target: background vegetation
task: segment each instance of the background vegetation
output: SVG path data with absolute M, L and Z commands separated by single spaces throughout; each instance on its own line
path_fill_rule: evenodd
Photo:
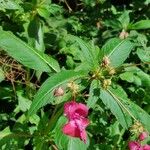
M 122 150 L 127 149 L 128 140 L 135 140 L 140 132 L 145 131 L 150 132 L 150 51 L 149 43 L 150 35 L 149 29 L 150 29 L 150 0 L 51 0 L 0 0 L 0 149 L 5 150 L 33 149 L 38 150 L 101 150 L 105 149 Z M 85 104 L 89 107 L 89 115 L 90 125 L 87 127 L 88 141 L 85 145 L 80 139 L 67 136 L 62 133 L 62 126 L 66 123 L 66 119 L 63 114 L 63 106 L 65 102 L 74 99 Z M 149 138 L 142 143 L 149 143 Z M 63 91 L 57 91 L 60 86 Z

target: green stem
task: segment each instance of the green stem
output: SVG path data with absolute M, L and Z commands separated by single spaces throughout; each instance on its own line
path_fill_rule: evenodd
M 59 105 L 56 106 L 45 130 L 45 134 L 48 134 L 53 128 L 55 126 L 55 124 L 57 121 L 60 115 L 62 114 L 63 111 L 63 107 L 61 107 L 60 109 L 58 109 L 59 108 Z M 57 110 L 58 110 L 58 111 Z M 56 111 L 57 111 L 57 112 Z

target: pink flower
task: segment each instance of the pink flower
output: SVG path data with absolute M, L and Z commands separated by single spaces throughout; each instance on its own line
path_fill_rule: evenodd
M 132 150 L 143 150 L 142 146 L 137 142 L 135 141 L 130 141 L 128 144 L 129 149 Z
M 69 102 L 65 103 L 64 108 L 64 113 L 65 115 L 68 119 L 68 123 L 64 125 L 63 129 L 63 133 L 70 136 L 74 137 L 78 137 L 79 138 L 86 143 L 87 137 L 86 130 L 85 130 L 86 128 L 89 124 L 89 120 L 86 118 L 84 117 L 87 117 L 88 113 L 88 107 L 85 105 L 81 103 L 77 103 L 74 101 Z
M 143 150 L 150 150 L 150 145 L 144 145 L 143 148 Z
M 142 132 L 139 136 L 138 138 L 141 142 L 142 141 L 146 138 L 148 137 L 148 133 L 147 132 Z
M 68 118 L 69 120 L 80 117 L 86 117 L 88 114 L 88 107 L 85 105 L 81 103 L 77 103 L 74 101 L 69 102 L 65 103 L 64 108 L 64 113 Z

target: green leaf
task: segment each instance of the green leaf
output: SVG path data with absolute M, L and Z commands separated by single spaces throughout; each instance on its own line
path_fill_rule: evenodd
M 5 76 L 3 71 L 0 66 L 0 82 L 2 82 L 5 78 Z
M 49 72 L 50 72 L 52 68 L 54 70 L 57 72 L 61 71 L 60 70 L 59 66 L 57 61 L 51 57 L 41 52 L 39 52 L 34 49 L 24 42 L 11 33 L 9 32 L 4 31 L 0 29 L 0 48 L 1 48 L 6 51 L 9 55 L 24 65 L 30 68 L 37 70 Z
M 1 139 L 6 136 L 10 134 L 11 134 L 11 132 L 9 128 L 10 127 L 7 127 L 1 131 L 0 132 L 0 139 Z
M 119 75 L 119 76 L 121 79 L 130 83 L 135 83 L 136 85 L 141 86 L 142 84 L 142 82 L 140 78 L 133 73 L 135 72 L 126 72 Z
M 48 19 L 50 15 L 49 7 L 47 5 L 44 5 L 40 6 L 37 10 L 38 14 L 42 17 L 46 19 Z
M 110 59 L 110 62 L 113 67 L 117 67 L 119 66 L 126 60 L 130 53 L 134 45 L 134 44 L 130 42 L 130 41 L 126 39 L 127 40 L 122 40 L 118 38 L 114 38 L 112 39 L 111 39 L 108 41 L 106 43 L 102 48 L 103 53 L 103 57 L 106 56 Z
M 29 36 L 28 38 L 29 44 L 37 50 L 43 52 L 45 51 L 44 39 L 43 34 L 43 30 L 42 25 L 38 17 L 37 16 L 33 18 L 34 19 L 30 21 L 28 28 L 28 36 Z M 39 80 L 42 74 L 42 71 L 36 71 L 36 75 L 38 79 Z
M 69 140 L 69 137 L 64 134 L 63 134 L 62 130 L 63 126 L 67 121 L 66 117 L 62 116 L 58 119 L 58 120 L 56 125 L 53 131 L 55 133 L 54 136 L 54 140 L 59 149 L 64 150 L 62 149 L 67 149 L 67 145 Z
M 122 25 L 123 29 L 125 29 L 126 30 L 128 26 L 130 21 L 129 12 L 130 11 L 124 11 L 123 13 L 118 19 Z
M 29 116 L 35 113 L 38 109 L 46 104 L 51 102 L 53 100 L 49 98 L 51 97 L 51 92 L 56 88 L 62 84 L 66 83 L 71 80 L 76 80 L 74 79 L 80 78 L 86 76 L 86 75 L 83 71 L 77 72 L 69 70 L 70 71 L 63 71 L 56 74 L 55 74 L 46 80 L 41 87 L 35 96 L 35 97 L 32 104 L 31 105 L 31 106 L 28 113 Z
M 28 28 L 29 43 L 31 43 L 30 45 L 36 49 L 40 51 L 45 51 L 44 39 L 43 35 L 43 31 L 41 23 L 39 19 L 40 18 L 34 17 L 34 19 L 30 21 Z
M 90 108 L 94 108 L 95 105 L 99 98 L 100 94 L 100 87 L 99 89 L 100 85 L 100 82 L 97 80 L 93 80 L 91 84 L 90 89 L 89 95 L 90 95 L 87 101 L 87 106 Z
M 117 118 L 119 122 L 122 126 L 123 127 L 127 129 L 130 125 L 130 118 L 128 118 L 127 114 L 124 112 L 122 107 L 118 101 L 116 101 L 116 99 L 106 90 L 101 89 L 100 93 L 100 97 L 103 102 L 111 111 L 116 117 Z
M 80 55 L 79 53 L 81 59 L 84 63 L 87 62 L 91 69 L 92 68 L 93 70 L 96 69 L 99 64 L 99 62 L 98 58 L 99 54 L 98 49 L 95 48 L 91 43 L 87 43 L 81 39 L 75 36 L 69 35 L 70 39 L 74 40 L 73 41 L 75 40 L 79 45 L 81 49 L 80 51 Z
M 0 10 L 7 9 L 12 9 L 13 10 L 22 8 L 18 5 L 18 3 L 13 0 L 0 0 Z
M 87 150 L 87 145 L 83 143 L 80 139 L 70 137 L 69 140 L 68 146 L 67 150 Z
M 138 30 L 141 29 L 149 29 L 150 27 L 150 20 L 142 20 L 140 21 L 139 21 L 135 23 L 130 25 L 129 28 L 130 29 Z
M 146 48 L 145 50 L 138 48 L 136 54 L 137 52 L 138 57 L 140 58 L 142 62 L 150 62 L 150 47 Z
M 140 121 L 149 132 L 150 132 L 150 115 L 137 105 L 128 99 L 126 94 L 123 94 L 126 92 L 119 86 L 115 86 L 115 87 L 110 89 L 111 93 L 113 94 L 113 98 L 117 99 L 125 106 L 123 107 L 127 109 L 124 111 L 129 112 L 127 113 L 131 116 L 132 115 L 136 120 Z
M 135 84 L 144 86 L 149 87 L 150 87 L 150 75 L 149 75 L 144 72 L 139 68 L 134 66 L 135 67 L 131 66 L 133 67 L 126 67 L 125 70 L 126 72 L 121 74 L 120 77 L 121 79 L 131 83 L 135 83 Z M 138 80 L 140 81 L 137 81 Z
M 21 91 L 17 91 L 18 103 L 18 107 L 19 107 L 21 111 L 25 112 L 26 111 L 30 108 L 31 102 L 30 100 L 22 96 L 22 92 Z

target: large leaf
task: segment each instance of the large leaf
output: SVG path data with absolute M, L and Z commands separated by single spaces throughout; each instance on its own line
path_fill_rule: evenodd
M 33 103 L 32 103 L 28 113 L 29 116 L 35 113 L 38 109 L 46 104 L 51 101 L 50 96 L 51 98 L 51 92 L 56 88 L 62 84 L 63 84 L 71 80 L 72 80 L 86 76 L 86 74 L 85 73 L 80 71 L 81 72 L 69 71 L 63 71 L 61 72 L 60 72 L 52 76 L 45 81 L 35 96 L 34 101 L 33 99 Z
M 61 70 L 60 69 L 57 61 L 51 57 L 41 52 L 39 52 L 34 49 L 24 42 L 11 33 L 9 32 L 4 31 L 0 29 L 0 48 L 1 48 L 6 51 L 9 55 L 24 65 L 30 68 L 37 70 L 49 72 L 50 72 L 52 68 L 54 70 L 57 72 Z
M 149 29 L 150 27 L 150 20 L 142 20 L 140 21 L 135 23 L 129 26 L 129 29 L 136 29 L 134 30 L 143 29 Z
M 111 111 L 116 117 L 122 126 L 127 129 L 130 125 L 130 117 L 129 119 L 127 115 L 124 111 L 122 107 L 118 101 L 117 102 L 115 98 L 114 100 L 114 98 L 107 90 L 101 89 L 100 96 L 100 97 L 103 102 Z
M 116 38 L 112 38 L 114 39 L 110 39 L 102 48 L 103 54 L 103 56 L 107 56 L 110 60 L 111 64 L 113 67 L 117 67 L 119 66 L 126 60 L 130 53 L 134 45 L 130 41 L 126 39 L 127 40 L 123 40 Z
M 123 89 L 119 86 L 115 86 L 115 87 L 110 89 L 109 91 L 111 94 L 111 96 L 115 99 L 113 100 L 117 100 L 121 102 L 125 109 L 124 110 L 131 116 L 135 119 L 142 123 L 146 129 L 150 132 L 150 115 L 137 105 L 128 99 L 126 94 L 123 93 L 125 93 Z

